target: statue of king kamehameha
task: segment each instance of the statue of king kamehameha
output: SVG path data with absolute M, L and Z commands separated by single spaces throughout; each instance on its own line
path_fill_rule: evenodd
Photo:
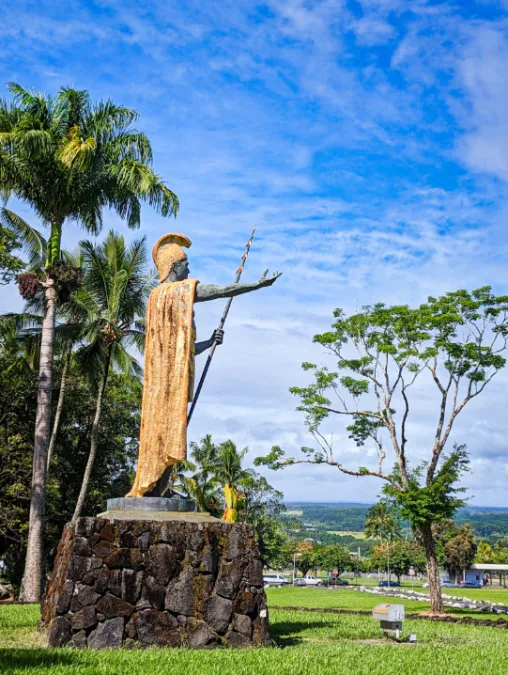
M 195 302 L 202 302 L 222 298 L 229 298 L 272 285 L 281 274 L 276 274 L 269 278 L 263 276 L 257 283 L 236 283 L 225 286 L 205 285 L 194 279 L 189 279 L 189 266 L 186 253 L 182 247 L 190 247 L 191 241 L 182 234 L 167 234 L 158 239 L 153 249 L 153 259 L 160 275 L 160 285 L 151 292 L 147 310 L 144 380 L 138 466 L 134 484 L 127 497 L 161 494 L 163 475 L 173 464 L 186 458 L 187 438 L 187 403 L 192 400 L 194 388 L 194 356 L 223 341 L 223 330 L 215 330 L 210 339 L 195 343 L 196 334 L 193 306 Z

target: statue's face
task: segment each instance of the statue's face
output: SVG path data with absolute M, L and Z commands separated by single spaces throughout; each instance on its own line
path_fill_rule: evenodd
M 187 279 L 189 275 L 190 270 L 188 260 L 186 259 L 181 261 L 176 262 L 173 266 L 172 272 L 173 272 L 177 280 L 180 281 Z

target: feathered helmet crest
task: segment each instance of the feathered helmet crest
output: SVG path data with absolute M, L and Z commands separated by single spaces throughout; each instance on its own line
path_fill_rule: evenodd
M 188 259 L 187 255 L 182 246 L 187 248 L 191 246 L 191 241 L 186 236 L 176 233 L 169 233 L 160 237 L 155 244 L 153 248 L 152 255 L 155 264 L 160 274 L 160 283 L 164 282 L 171 272 L 174 263 Z

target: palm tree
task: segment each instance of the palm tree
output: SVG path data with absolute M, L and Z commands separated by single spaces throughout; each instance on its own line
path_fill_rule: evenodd
M 73 295 L 69 303 L 71 312 L 78 316 L 82 325 L 82 336 L 87 343 L 76 352 L 76 358 L 83 372 L 96 382 L 97 392 L 96 410 L 92 426 L 90 451 L 72 521 L 80 516 L 85 500 L 95 459 L 103 404 L 110 368 L 115 367 L 125 373 L 141 376 L 141 368 L 127 350 L 131 345 L 142 351 L 144 347 L 144 333 L 141 317 L 145 316 L 146 302 L 154 283 L 154 277 L 147 274 L 147 258 L 144 238 L 127 247 L 123 237 L 110 230 L 103 245 L 98 247 L 87 241 L 80 243 L 86 272 L 81 286 Z
M 214 472 L 216 480 L 223 485 L 226 507 L 223 514 L 222 519 L 228 522 L 236 522 L 238 519 L 238 501 L 243 498 L 243 494 L 239 488 L 242 481 L 248 476 L 252 475 L 252 471 L 242 468 L 242 461 L 248 451 L 247 447 L 240 451 L 237 450 L 236 446 L 231 440 L 227 440 L 218 446 L 217 458 Z
M 38 314 L 23 313 L 21 314 L 5 314 L 0 316 L 0 346 L 7 351 L 14 357 L 10 366 L 8 367 L 7 372 L 18 370 L 33 371 L 37 368 L 39 360 L 40 344 L 40 332 L 41 318 Z
M 206 479 L 202 473 L 198 471 L 191 476 L 183 476 L 181 483 L 184 490 L 187 496 L 196 502 L 199 511 L 209 513 L 214 516 L 218 517 L 221 512 L 221 497 L 219 485 L 214 479 Z
M 218 449 L 216 445 L 213 443 L 211 434 L 208 434 L 203 437 L 199 443 L 191 442 L 190 446 L 191 450 L 191 454 L 196 464 L 200 466 L 201 472 L 207 475 L 212 474 L 214 466 L 217 460 Z
M 0 211 L 0 222 L 11 223 L 10 229 L 16 231 L 18 240 L 28 257 L 28 269 L 18 277 L 18 284 L 21 295 L 27 300 L 24 313 L 16 315 L 16 323 L 19 327 L 18 340 L 37 340 L 37 352 L 40 352 L 40 335 L 44 312 L 44 296 L 41 285 L 36 282 L 44 279 L 48 243 L 41 233 L 24 221 L 14 225 L 12 213 L 4 207 Z M 64 289 L 61 282 L 60 289 L 60 300 L 65 302 L 59 304 L 57 314 L 65 322 L 55 326 L 55 343 L 62 345 L 62 364 L 58 399 L 47 452 L 47 472 L 49 472 L 53 453 L 57 438 L 60 420 L 64 402 L 73 349 L 80 327 L 77 323 L 77 318 L 70 316 L 64 297 Z M 83 262 L 79 249 L 74 253 L 61 251 L 62 263 L 73 273 L 75 283 L 83 271 Z M 72 289 L 67 280 L 65 295 Z
M 392 537 L 398 535 L 400 530 L 399 525 L 386 503 L 380 502 L 370 508 L 367 515 L 364 527 L 364 531 L 367 538 L 372 539 L 380 539 L 381 543 L 386 537 L 387 545 L 387 566 L 388 584 L 390 584 L 390 542 Z
M 214 474 L 214 470 L 217 459 L 218 450 L 217 446 L 213 443 L 211 435 L 207 434 L 199 443 L 191 442 L 191 455 L 198 469 L 191 477 L 183 476 L 182 485 L 189 497 L 195 500 L 200 511 L 208 512 L 215 516 L 220 514 L 220 504 L 221 500 L 220 496 L 218 483 Z
M 178 199 L 151 168 L 152 156 L 150 144 L 146 136 L 130 127 L 137 118 L 135 111 L 108 101 L 93 105 L 86 91 L 62 88 L 56 97 L 31 92 L 12 82 L 8 88 L 13 97 L 12 104 L 0 101 L 0 189 L 3 195 L 13 196 L 30 205 L 44 224 L 50 228 L 45 266 L 46 274 L 42 282 L 45 303 L 41 345 L 28 542 L 25 569 L 20 596 L 23 601 L 38 602 L 40 598 L 42 574 L 42 554 L 46 474 L 46 453 L 50 421 L 54 339 L 57 298 L 56 285 L 63 223 L 73 220 L 95 235 L 102 228 L 102 210 L 111 207 L 132 229 L 140 226 L 141 201 L 147 202 L 164 216 L 177 215 Z M 15 228 L 26 229 L 24 221 L 10 210 L 3 210 L 4 224 Z
M 185 485 L 185 481 L 187 478 L 187 472 L 192 471 L 196 471 L 196 465 L 186 459 L 175 462 L 173 465 L 171 465 L 168 477 L 168 483 L 166 488 L 160 495 L 164 496 L 176 487 L 185 492 L 187 492 Z

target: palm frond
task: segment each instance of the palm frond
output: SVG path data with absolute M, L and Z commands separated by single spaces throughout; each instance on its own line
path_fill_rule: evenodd
M 25 108 L 33 112 L 39 112 L 42 110 L 47 111 L 50 98 L 43 94 L 38 92 L 31 92 L 15 82 L 9 82 L 7 86 L 9 91 L 13 96 L 15 103 L 20 104 Z
M 90 164 L 93 154 L 96 149 L 96 140 L 91 136 L 84 138 L 78 126 L 74 125 L 69 131 L 66 139 L 57 152 L 58 159 L 68 168 L 78 171 L 84 171 Z
M 29 257 L 29 263 L 31 267 L 43 267 L 46 257 L 47 245 L 47 241 L 39 231 L 31 226 L 26 221 L 9 209 L 3 206 L 0 210 L 0 224 L 5 228 L 9 229 L 17 235 Z

